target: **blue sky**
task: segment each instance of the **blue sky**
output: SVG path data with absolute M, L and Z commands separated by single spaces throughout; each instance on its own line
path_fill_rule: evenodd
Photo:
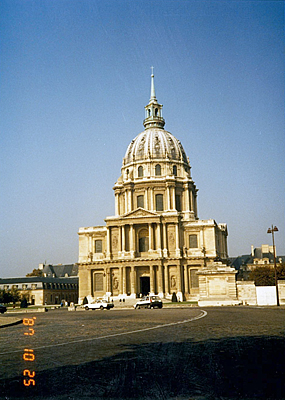
M 120 175 L 122 159 L 131 140 L 143 130 L 144 106 L 148 103 L 150 94 L 150 67 L 154 65 L 156 96 L 164 106 L 165 128 L 180 140 L 190 160 L 193 178 L 199 190 L 198 197 L 199 218 L 228 224 L 228 244 L 230 257 L 249 253 L 251 245 L 271 244 L 271 236 L 266 233 L 272 223 L 280 229 L 275 236 L 278 255 L 285 255 L 284 180 L 284 1 L 226 1 L 158 0 L 154 1 L 92 0 L 2 0 L 0 4 L 0 55 L 1 59 L 0 92 L 1 169 L 0 173 L 1 247 L 0 277 L 23 276 L 41 263 L 72 263 L 78 260 L 78 228 L 84 226 L 104 225 L 104 217 L 114 214 L 113 186 Z

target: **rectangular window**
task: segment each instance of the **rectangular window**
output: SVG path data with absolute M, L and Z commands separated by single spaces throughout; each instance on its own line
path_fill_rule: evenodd
M 103 291 L 103 273 L 97 273 L 95 274 L 94 275 L 94 288 L 95 292 L 98 292 Z
M 176 210 L 180 212 L 181 210 L 181 199 L 180 195 L 176 195 L 175 198 L 176 206 Z
M 95 240 L 95 253 L 102 253 L 102 240 Z
M 199 286 L 198 274 L 197 276 L 196 272 L 199 270 L 197 269 L 191 269 L 190 272 L 190 282 L 191 288 L 198 288 Z
M 156 211 L 162 211 L 164 210 L 163 205 L 163 196 L 162 194 L 158 194 L 155 196 L 156 204 Z
M 197 235 L 193 234 L 195 235 L 191 234 L 193 235 L 189 235 L 189 248 L 198 248 L 198 242 Z
M 144 197 L 143 195 L 139 195 L 138 197 L 137 195 L 137 207 L 140 208 L 138 207 L 144 208 Z

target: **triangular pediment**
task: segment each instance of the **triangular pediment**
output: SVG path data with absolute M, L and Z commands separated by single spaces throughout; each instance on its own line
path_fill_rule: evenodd
M 123 215 L 123 218 L 128 218 L 145 217 L 150 217 L 157 216 L 157 214 L 158 213 L 147 210 L 146 210 L 140 207 L 135 210 L 130 212 Z

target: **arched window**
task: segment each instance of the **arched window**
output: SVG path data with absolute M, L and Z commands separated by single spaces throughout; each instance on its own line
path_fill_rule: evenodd
M 164 210 L 163 205 L 163 195 L 161 194 L 157 194 L 155 197 L 156 207 L 156 211 L 162 211 Z
M 148 230 L 146 229 L 142 229 L 139 233 L 139 252 L 147 252 L 149 248 L 149 243 Z
M 151 109 L 148 109 L 148 115 L 150 118 L 151 114 Z
M 140 208 L 138 207 L 144 208 L 144 197 L 143 195 L 139 195 L 138 197 L 137 195 L 137 207 Z
M 155 111 L 155 116 L 158 116 L 158 108 L 156 108 Z
M 175 164 L 173 167 L 173 175 L 176 176 L 177 176 L 177 167 Z
M 140 166 L 138 168 L 138 177 L 143 177 L 143 168 L 144 167 Z
M 156 176 L 160 176 L 161 174 L 161 167 L 158 163 L 155 167 L 155 174 Z

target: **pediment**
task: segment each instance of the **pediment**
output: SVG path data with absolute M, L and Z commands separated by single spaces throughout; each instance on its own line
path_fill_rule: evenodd
M 137 208 L 137 209 L 128 213 L 124 214 L 123 218 L 128 218 L 145 217 L 152 217 L 157 216 L 157 213 L 147 210 L 146 210 L 142 208 Z

